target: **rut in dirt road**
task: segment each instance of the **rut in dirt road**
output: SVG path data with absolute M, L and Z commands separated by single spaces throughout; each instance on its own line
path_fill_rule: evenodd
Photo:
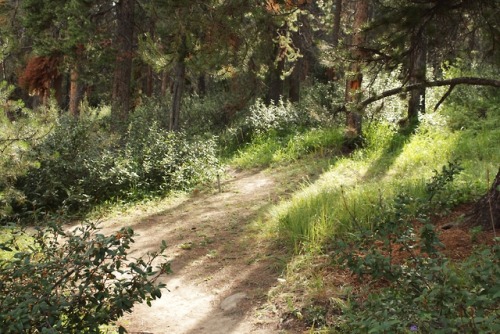
M 151 308 L 144 304 L 135 306 L 133 312 L 122 318 L 118 323 L 123 326 L 131 333 L 215 334 L 222 333 L 255 334 L 278 333 L 277 326 L 279 322 L 265 306 L 269 289 L 275 285 L 283 262 L 271 247 L 255 238 L 249 224 L 274 203 L 278 195 L 275 180 L 264 172 L 231 172 L 222 185 L 222 192 L 213 194 L 199 194 L 181 202 L 143 215 L 123 217 L 106 223 L 105 229 L 116 229 L 123 226 L 131 226 L 138 235 L 129 255 L 138 257 L 149 251 L 157 250 L 164 239 L 168 246 L 166 254 L 171 263 L 174 274 L 161 277 L 160 281 L 167 284 L 169 291 L 164 291 L 161 299 L 152 302 Z

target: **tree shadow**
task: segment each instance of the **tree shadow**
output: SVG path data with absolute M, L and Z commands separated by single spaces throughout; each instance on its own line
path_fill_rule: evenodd
M 166 283 L 171 292 L 165 292 L 160 300 L 154 301 L 151 310 L 142 304 L 137 306 L 133 313 L 119 322 L 131 332 L 172 333 L 186 334 L 197 333 L 256 333 L 260 332 L 246 318 L 253 316 L 253 312 L 264 304 L 270 289 L 278 283 L 278 278 L 293 255 L 277 241 L 260 238 L 257 225 L 260 218 L 269 214 L 269 210 L 281 200 L 281 196 L 288 196 L 291 189 L 280 187 L 274 183 L 282 177 L 286 177 L 290 169 L 284 169 L 281 174 L 259 175 L 262 171 L 239 172 L 237 178 L 221 182 L 223 193 L 202 193 L 170 207 L 148 215 L 128 225 L 140 234 L 130 256 L 140 256 L 149 251 L 157 250 L 162 239 L 166 240 L 168 246 L 166 254 L 172 265 L 173 275 L 161 277 L 159 282 Z M 219 304 L 236 293 L 245 293 L 244 297 L 235 308 L 222 309 Z M 172 308 L 183 308 L 192 314 L 173 319 L 168 313 L 173 313 Z M 269 325 L 263 320 L 262 328 L 269 334 Z M 166 327 L 160 331 L 157 325 L 163 321 Z M 171 294 L 176 294 L 173 302 Z M 168 326 L 167 319 L 172 321 Z
M 390 168 L 403 151 L 404 147 L 409 143 L 415 131 L 416 127 L 404 127 L 398 131 L 394 132 L 389 143 L 379 156 L 379 157 L 372 162 L 363 177 L 363 180 L 370 180 L 383 178 L 386 175 Z

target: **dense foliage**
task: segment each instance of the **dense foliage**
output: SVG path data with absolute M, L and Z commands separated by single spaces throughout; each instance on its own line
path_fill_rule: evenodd
M 361 279 L 368 278 L 376 282 L 390 282 L 390 287 L 376 289 L 367 296 L 356 296 L 344 315 L 345 324 L 351 333 L 386 332 L 402 333 L 409 331 L 428 333 L 446 333 L 463 332 L 472 333 L 497 332 L 500 328 L 498 320 L 500 295 L 500 286 L 498 282 L 500 254 L 498 244 L 490 248 L 479 249 L 468 259 L 462 263 L 454 264 L 441 253 L 441 244 L 434 226 L 430 222 L 429 214 L 436 211 L 434 200 L 448 183 L 452 182 L 461 169 L 456 163 L 449 163 L 426 184 L 426 197 L 414 199 L 407 194 L 399 194 L 392 204 L 380 204 L 386 206 L 373 229 L 357 232 L 351 241 L 339 241 L 338 252 L 334 257 L 339 264 L 344 265 Z
M 3 255 L 0 259 L 0 324 L 2 333 L 98 333 L 100 325 L 109 325 L 131 309 L 135 303 L 146 301 L 149 305 L 152 299 L 161 298 L 161 290 L 166 285 L 154 283 L 159 275 L 169 272 L 169 263 L 154 261 L 161 259 L 165 245 L 156 253 L 149 254 L 143 258 L 129 259 L 127 253 L 134 240 L 134 232 L 128 227 L 110 235 L 100 234 L 95 224 L 85 224 L 71 231 L 64 231 L 59 223 L 50 223 L 48 227 L 40 229 L 36 232 L 20 231 L 15 227 L 3 230 L 4 234 L 0 240 L 0 248 Z
M 85 119 L 76 120 L 71 117 L 61 117 L 49 133 L 36 142 L 28 141 L 32 146 L 23 156 L 26 171 L 12 170 L 13 176 L 4 175 L 4 191 L 16 192 L 18 196 L 4 199 L 4 205 L 9 206 L 20 214 L 54 211 L 61 209 L 70 212 L 74 212 L 88 209 L 93 205 L 112 199 L 135 199 L 151 194 L 165 194 L 173 190 L 186 190 L 206 181 L 214 180 L 219 167 L 215 138 L 189 139 L 181 133 L 166 132 L 145 110 L 136 114 L 130 124 L 127 134 L 121 138 L 111 136 L 107 130 L 107 119 L 92 116 Z M 33 129 L 34 124 L 29 124 L 29 129 Z M 7 165 L 13 161 L 5 161 Z

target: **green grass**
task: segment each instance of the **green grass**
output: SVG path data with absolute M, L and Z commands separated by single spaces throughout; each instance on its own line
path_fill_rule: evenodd
M 279 165 L 296 161 L 310 154 L 322 156 L 333 155 L 338 155 L 341 150 L 343 138 L 343 133 L 340 128 L 329 129 L 312 129 L 296 134 L 291 134 L 285 137 L 281 137 L 273 133 L 256 137 L 253 141 L 238 151 L 236 155 L 230 162 L 231 165 L 242 168 L 267 167 L 273 165 Z
M 404 192 L 415 198 L 424 196 L 426 183 L 434 173 L 449 161 L 459 160 L 464 169 L 442 200 L 451 206 L 473 200 L 488 189 L 487 173 L 492 180 L 500 164 L 500 130 L 491 128 L 486 131 L 471 130 L 453 131 L 447 128 L 445 120 L 436 113 L 425 118 L 416 133 L 409 135 L 400 134 L 393 127 L 382 124 L 370 126 L 365 129 L 366 147 L 356 151 L 348 157 L 338 157 L 321 177 L 294 194 L 290 200 L 282 202 L 276 209 L 272 220 L 281 236 L 285 238 L 297 252 L 321 250 L 323 246 L 338 235 L 354 232 L 358 229 L 373 226 L 382 209 L 381 203 L 392 201 L 396 194 Z M 314 156 L 307 156 L 302 152 L 319 152 L 321 143 L 328 143 L 328 148 L 336 147 L 336 151 L 340 153 L 341 140 L 337 137 L 331 141 L 317 141 L 318 145 L 302 146 L 311 133 L 304 133 L 294 138 L 290 137 L 280 144 L 275 138 L 256 141 L 243 150 L 235 161 L 243 166 L 261 164 L 265 166 L 274 163 L 282 163 L 305 157 L 304 163 L 314 163 Z M 296 149 L 295 145 L 299 147 L 312 147 L 311 150 Z M 267 155 L 259 157 L 260 151 L 265 151 Z M 340 131 L 332 131 L 336 136 L 340 135 Z

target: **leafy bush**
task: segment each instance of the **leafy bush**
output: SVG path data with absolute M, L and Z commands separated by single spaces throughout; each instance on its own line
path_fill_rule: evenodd
M 130 123 L 128 133 L 122 138 L 113 137 L 107 130 L 105 120 L 93 118 L 76 120 L 69 118 L 61 118 L 51 133 L 40 143 L 34 146 L 30 153 L 30 159 L 36 163 L 22 176 L 17 179 L 17 187 L 25 196 L 24 202 L 16 202 L 17 209 L 38 210 L 55 210 L 61 208 L 76 211 L 88 208 L 93 204 L 114 198 L 138 198 L 150 193 L 161 194 L 173 190 L 188 189 L 199 183 L 213 179 L 218 167 L 218 161 L 216 155 L 216 143 L 214 138 L 196 139 L 188 139 L 183 133 L 173 133 L 163 129 L 155 120 L 155 115 L 149 115 L 144 111 L 139 111 Z M 155 108 L 151 113 L 159 113 Z
M 169 263 L 163 262 L 154 271 L 153 262 L 163 257 L 164 244 L 159 252 L 149 254 L 144 258 L 129 260 L 127 252 L 133 242 L 134 232 L 129 228 L 107 236 L 99 233 L 95 224 L 85 224 L 71 232 L 64 231 L 58 223 L 51 223 L 47 229 L 38 231 L 35 235 L 12 228 L 10 232 L 11 238 L 0 243 L 0 250 L 13 254 L 9 260 L 0 259 L 0 327 L 2 333 L 98 333 L 100 325 L 110 324 L 132 309 L 134 304 L 145 301 L 150 305 L 151 300 L 161 297 L 161 290 L 166 286 L 154 283 L 159 275 L 170 272 Z M 19 241 L 26 238 L 32 239 L 32 244 L 27 248 L 19 248 Z M 125 332 L 122 327 L 119 332 Z
M 456 163 L 451 163 L 436 174 L 427 185 L 428 198 L 416 200 L 404 194 L 400 194 L 391 205 L 386 207 L 374 231 L 360 231 L 356 239 L 357 245 L 343 241 L 338 242 L 340 254 L 335 260 L 344 265 L 361 278 L 369 277 L 377 282 L 385 282 L 384 288 L 378 288 L 366 298 L 359 296 L 345 312 L 343 318 L 351 333 L 405 333 L 409 332 L 432 333 L 491 333 L 500 331 L 500 324 L 498 320 L 500 300 L 500 285 L 497 278 L 500 273 L 500 248 L 497 243 L 492 249 L 479 250 L 465 262 L 458 264 L 451 264 L 439 250 L 441 246 L 434 227 L 430 222 L 427 214 L 432 209 L 430 205 L 461 170 Z M 395 259 L 396 252 L 405 256 Z M 419 234 L 415 229 L 421 225 Z
M 343 112 L 343 107 L 345 103 L 345 96 L 344 87 L 334 82 L 325 83 L 315 82 L 315 85 L 304 87 L 304 89 L 298 108 L 310 114 L 315 123 L 325 126 L 331 126 L 345 124 L 345 112 Z
M 262 100 L 258 99 L 249 109 L 249 114 L 245 119 L 244 124 L 249 128 L 251 132 L 258 135 L 270 132 L 272 130 L 281 133 L 290 133 L 299 126 L 307 124 L 309 121 L 307 113 L 301 113 L 292 103 L 280 99 L 277 103 L 273 102 L 269 105 L 266 105 Z
M 31 160 L 36 164 L 28 170 L 26 174 L 20 177 L 17 182 L 17 186 L 24 194 L 29 207 L 35 208 L 54 209 L 64 206 L 73 209 L 87 203 L 91 194 L 85 187 L 86 183 L 90 182 L 86 160 L 97 160 L 103 147 L 105 134 L 97 128 L 95 123 L 88 121 L 78 121 L 69 117 L 63 117 L 44 141 L 34 146 L 29 153 Z
M 458 85 L 452 92 L 443 105 L 442 112 L 448 116 L 448 123 L 450 127 L 455 130 L 461 129 L 492 130 L 498 128 L 498 116 L 500 109 L 500 95 L 497 88 L 465 85 Z M 485 64 L 480 65 L 476 62 L 467 63 L 459 59 L 455 64 L 446 63 L 443 67 L 443 77 L 447 79 L 455 77 L 486 77 L 495 78 L 499 77 L 500 73 L 498 66 L 489 66 Z
M 230 108 L 238 108 L 241 102 L 233 104 L 227 102 L 235 99 L 226 92 L 220 92 L 216 91 L 206 96 L 198 96 L 194 94 L 183 98 L 182 115 L 182 130 L 190 134 L 212 134 L 221 132 L 237 115 L 236 114 L 239 110 L 234 110 Z M 241 109 L 245 108 L 242 104 Z
M 151 124 L 146 132 L 142 131 L 141 127 L 135 128 L 133 124 L 129 134 L 129 138 L 124 151 L 124 159 L 133 163 L 135 167 L 134 172 L 138 175 L 137 189 L 152 191 L 165 191 L 173 189 L 188 189 L 199 183 L 213 179 L 219 164 L 217 157 L 216 141 L 213 137 L 191 141 L 182 133 L 174 133 L 159 129 L 156 124 Z

